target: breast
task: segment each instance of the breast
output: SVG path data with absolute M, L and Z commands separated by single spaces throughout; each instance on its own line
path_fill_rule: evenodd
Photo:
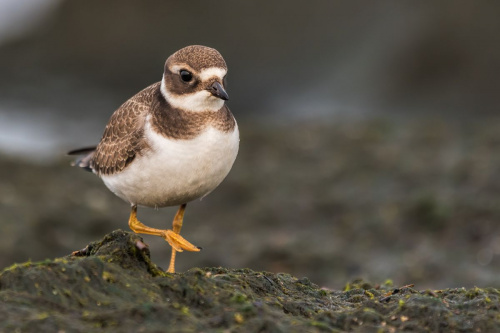
M 150 148 L 145 154 L 137 156 L 132 163 L 119 173 L 111 175 L 103 175 L 102 179 L 108 188 L 121 198 L 133 204 L 151 207 L 160 207 L 178 205 L 203 197 L 212 191 L 222 182 L 229 172 L 237 156 L 239 145 L 239 133 L 237 124 L 231 132 L 222 131 L 210 125 L 194 138 L 188 140 L 168 138 L 152 130 L 150 125 L 146 123 L 145 132 L 145 137 L 149 144 Z

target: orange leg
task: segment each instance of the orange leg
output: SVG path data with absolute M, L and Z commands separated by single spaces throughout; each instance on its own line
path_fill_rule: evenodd
M 186 204 L 182 204 L 179 208 L 174 218 L 173 223 L 173 230 L 176 234 L 180 234 L 180 233 L 183 223 L 184 212 L 186 207 Z M 175 262 L 177 250 L 172 247 L 171 259 L 170 264 L 168 270 L 168 272 L 175 272 Z
M 133 232 L 159 236 L 166 240 L 172 248 L 172 255 L 169 267 L 168 272 L 175 273 L 175 256 L 176 252 L 182 252 L 183 250 L 196 252 L 200 251 L 200 248 L 195 246 L 186 240 L 179 234 L 182 226 L 184 212 L 186 204 L 180 205 L 180 207 L 173 221 L 173 230 L 163 230 L 149 227 L 141 223 L 137 218 L 137 205 L 132 206 L 129 222 L 129 226 Z

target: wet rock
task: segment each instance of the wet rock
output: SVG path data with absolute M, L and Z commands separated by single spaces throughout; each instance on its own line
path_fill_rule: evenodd
M 153 332 L 164 331 L 175 332 L 229 331 L 250 332 L 327 332 L 377 329 L 382 332 L 394 332 L 404 330 L 500 331 L 500 315 L 499 290 L 492 288 L 454 289 L 418 291 L 411 285 L 395 288 L 390 280 L 379 286 L 360 280 L 349 282 L 343 291 L 325 290 L 305 278 L 298 278 L 282 273 L 257 272 L 249 269 L 194 268 L 184 273 L 168 274 L 150 260 L 149 249 L 139 235 L 118 230 L 66 257 L 38 262 L 28 262 L 11 266 L 0 272 L 0 331 L 40 332 L 45 331 L 74 332 L 109 331 L 132 332 Z

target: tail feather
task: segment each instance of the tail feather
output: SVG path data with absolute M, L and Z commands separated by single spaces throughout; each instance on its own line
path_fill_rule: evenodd
M 95 151 L 96 147 L 85 147 L 87 148 L 82 148 L 73 150 L 67 153 L 69 155 L 78 155 L 77 159 L 72 162 L 71 165 L 80 167 L 87 171 L 91 172 L 93 171 L 91 165 L 90 165 L 93 155 Z
M 94 152 L 96 148 L 96 146 L 92 146 L 94 147 L 88 147 L 76 149 L 72 150 L 67 153 L 67 155 L 81 155 L 89 153 Z

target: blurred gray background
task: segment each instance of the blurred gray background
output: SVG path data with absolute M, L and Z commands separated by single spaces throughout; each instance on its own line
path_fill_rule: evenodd
M 320 1 L 185 2 L 163 1 L 127 1 L 0 0 L 0 268 L 22 261 L 65 255 L 117 228 L 127 229 L 128 205 L 109 192 L 96 176 L 69 167 L 70 158 L 64 157 L 66 150 L 96 144 L 111 113 L 128 98 L 149 84 L 160 81 L 165 59 L 179 48 L 196 43 L 219 49 L 229 66 L 229 106 L 240 124 L 241 152 L 227 180 L 209 197 L 188 206 L 182 235 L 205 250 L 198 254 L 183 253 L 178 256 L 178 269 L 215 265 L 242 267 L 307 276 L 320 285 L 339 289 L 349 280 L 360 276 L 378 283 L 391 278 L 398 284 L 415 283 L 417 288 L 500 286 L 500 109 L 500 3 L 484 1 L 420 2 Z M 175 209 L 143 210 L 138 211 L 143 222 L 154 227 L 170 226 Z M 145 235 L 155 262 L 166 267 L 171 252 L 163 240 Z

